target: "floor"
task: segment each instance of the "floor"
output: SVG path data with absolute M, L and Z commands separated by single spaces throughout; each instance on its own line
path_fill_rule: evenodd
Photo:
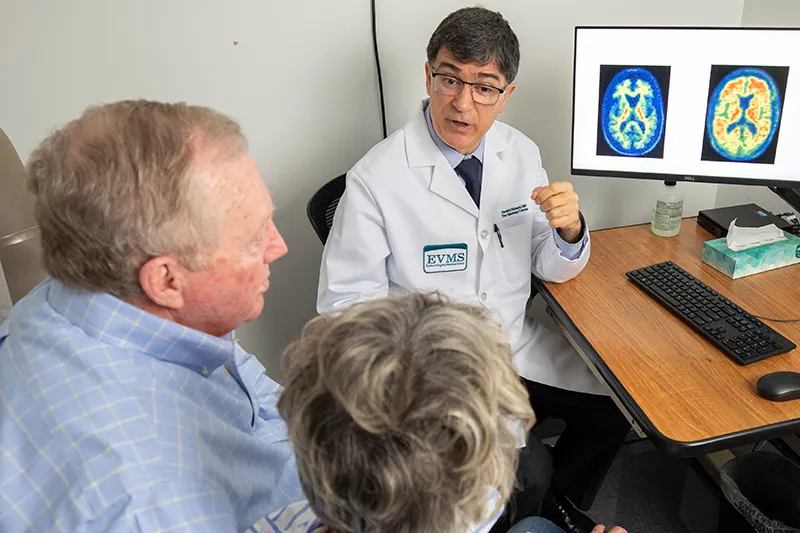
M 679 518 L 680 497 L 687 465 L 681 460 L 669 458 L 646 440 L 624 446 L 611 468 L 588 514 L 599 523 L 621 525 L 632 533 L 690 533 Z
M 616 458 L 587 514 L 599 524 L 624 526 L 630 533 L 691 533 L 680 518 L 681 499 L 687 480 L 687 469 L 693 469 L 688 476 L 690 489 L 687 493 L 686 511 L 695 528 L 704 531 L 712 529 L 726 533 L 756 533 L 730 505 L 720 506 L 718 498 L 725 502 L 721 492 L 711 492 L 703 482 L 698 481 L 697 468 L 693 468 L 688 460 L 671 458 L 657 449 L 648 440 L 638 440 L 632 433 Z M 787 523 L 798 518 L 800 502 L 796 497 L 797 491 L 787 490 L 787 483 L 794 486 L 800 475 L 800 468 L 787 461 L 787 472 L 773 473 L 763 480 L 776 486 L 770 489 L 760 489 L 759 495 L 776 505 L 783 504 Z M 546 420 L 534 430 L 546 444 L 553 445 L 564 426 L 560 420 Z M 758 451 L 781 454 L 770 442 L 757 444 Z M 731 450 L 738 458 L 755 451 L 752 445 Z
M 658 450 L 649 441 L 639 441 L 623 445 L 587 514 L 598 523 L 624 526 L 631 533 L 690 533 L 679 517 L 680 500 L 684 482 L 685 469 L 689 466 L 683 460 L 670 458 Z M 535 432 L 546 444 L 553 445 L 564 427 L 562 420 L 548 419 L 536 426 Z M 632 433 L 628 439 L 636 441 L 636 436 Z

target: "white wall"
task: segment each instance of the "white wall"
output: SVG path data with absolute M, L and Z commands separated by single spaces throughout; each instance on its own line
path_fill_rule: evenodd
M 777 26 L 796 27 L 800 26 L 800 0 L 744 0 L 741 26 L 762 27 Z M 775 213 L 793 211 L 795 210 L 766 187 L 721 185 L 718 190 L 716 201 L 716 207 L 722 207 L 746 203 L 755 203 Z
M 742 19 L 742 26 L 763 27 L 777 26 L 792 27 L 800 26 L 800 3 L 796 0 L 744 0 Z
M 242 343 L 261 357 L 273 375 L 277 374 L 277 355 L 313 313 L 321 247 L 305 218 L 305 203 L 318 186 L 346 170 L 380 138 L 378 106 L 370 37 L 368 2 L 361 0 L 282 2 L 275 0 L 170 0 L 47 2 L 40 0 L 2 0 L 0 10 L 0 122 L 24 158 L 50 129 L 78 115 L 87 105 L 133 97 L 179 100 L 214 106 L 240 120 L 251 142 L 251 151 L 273 193 L 279 210 L 277 221 L 289 244 L 290 254 L 273 266 L 273 283 L 262 318 L 241 329 Z M 502 11 L 520 37 L 523 55 L 517 90 L 502 118 L 538 142 L 551 178 L 573 180 L 592 228 L 600 228 L 648 221 L 659 182 L 569 176 L 573 26 L 578 25 L 740 25 L 743 11 L 750 24 L 799 23 L 797 0 L 569 0 L 484 0 L 484 6 Z M 423 69 L 427 39 L 444 15 L 470 2 L 454 0 L 378 0 L 379 36 L 384 69 L 390 130 L 401 127 L 425 95 Z M 687 215 L 713 205 L 718 196 L 715 185 L 685 184 Z M 773 19 L 756 21 L 768 13 Z
M 360 0 L 337 0 L 333 2 L 280 2 L 276 0 L 168 0 L 49 2 L 38 0 L 2 0 L 0 8 L 0 123 L 24 159 L 49 130 L 80 114 L 90 104 L 137 97 L 188 102 L 212 106 L 238 119 L 250 141 L 251 151 L 275 199 L 278 210 L 276 220 L 287 241 L 290 253 L 272 268 L 272 284 L 261 319 L 240 329 L 243 345 L 260 356 L 272 374 L 277 374 L 277 356 L 313 313 L 321 247 L 305 216 L 305 203 L 317 187 L 346 170 L 381 137 L 370 35 L 368 3 Z
M 574 25 L 699 25 L 740 26 L 743 0 L 674 0 L 670 2 L 631 0 L 575 0 L 558 2 L 537 0 L 484 0 L 481 5 L 503 12 L 520 39 L 522 57 L 517 89 L 501 118 L 530 136 L 539 146 L 551 180 L 572 180 L 582 200 L 582 207 L 590 226 L 596 229 L 649 221 L 660 182 L 601 178 L 571 177 L 569 173 Z M 384 65 L 390 128 L 400 127 L 424 96 L 424 76 L 425 48 L 430 35 L 442 18 L 466 3 L 458 0 L 406 0 L 402 2 L 379 2 L 381 51 Z M 708 184 L 679 184 L 685 191 L 687 216 L 714 205 L 717 186 Z

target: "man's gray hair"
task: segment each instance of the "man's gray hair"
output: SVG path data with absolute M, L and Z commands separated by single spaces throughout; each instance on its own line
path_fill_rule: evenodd
M 206 179 L 200 179 L 197 161 L 199 154 L 217 153 L 220 158 L 235 156 L 246 151 L 246 142 L 237 122 L 211 109 L 179 103 L 174 104 L 137 100 L 119 102 L 90 108 L 82 115 L 48 137 L 32 154 L 28 162 L 29 188 L 36 197 L 35 214 L 41 229 L 44 267 L 52 277 L 73 288 L 109 293 L 125 300 L 143 295 L 138 279 L 139 268 L 150 258 L 171 254 L 190 270 L 201 270 L 218 243 L 221 226 L 220 212 Z
M 438 26 L 431 37 L 427 47 L 427 60 L 432 66 L 441 48 L 448 48 L 459 62 L 465 63 L 474 62 L 484 65 L 496 60 L 500 70 L 506 79 L 506 83 L 512 83 L 518 74 L 520 58 L 519 41 L 508 23 L 501 14 L 482 7 L 470 7 L 457 10 L 446 17 Z
M 301 335 L 284 353 L 286 372 L 285 387 L 277 404 L 294 446 L 300 478 L 312 508 L 326 525 L 342 533 L 456 533 L 486 520 L 491 490 L 499 491 L 498 507 L 507 502 L 514 484 L 521 433 L 527 432 L 535 421 L 527 395 L 512 362 L 511 350 L 500 328 L 486 310 L 461 303 L 449 303 L 436 294 L 413 294 L 354 305 L 337 314 L 321 315 L 307 324 Z

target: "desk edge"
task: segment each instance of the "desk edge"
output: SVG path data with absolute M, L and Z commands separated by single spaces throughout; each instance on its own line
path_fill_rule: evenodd
M 532 283 L 557 318 L 592 362 L 616 396 L 656 446 L 666 454 L 678 457 L 692 457 L 783 436 L 787 434 L 800 432 L 800 419 L 796 419 L 696 441 L 687 442 L 674 440 L 661 433 L 628 393 L 588 340 L 580 331 L 543 282 L 532 275 Z

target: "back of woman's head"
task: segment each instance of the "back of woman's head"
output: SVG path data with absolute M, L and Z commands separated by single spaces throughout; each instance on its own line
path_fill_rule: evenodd
M 304 328 L 301 338 L 288 347 L 284 355 L 287 376 L 278 409 L 286 421 L 296 453 L 300 477 L 313 509 L 325 524 L 344 533 L 449 533 L 487 519 L 489 492 L 498 490 L 498 504 L 507 501 L 514 483 L 520 430 L 528 430 L 534 421 L 526 393 L 512 364 L 510 349 L 502 333 L 485 310 L 467 305 L 447 302 L 437 295 L 414 294 L 360 304 L 336 314 L 317 317 Z

